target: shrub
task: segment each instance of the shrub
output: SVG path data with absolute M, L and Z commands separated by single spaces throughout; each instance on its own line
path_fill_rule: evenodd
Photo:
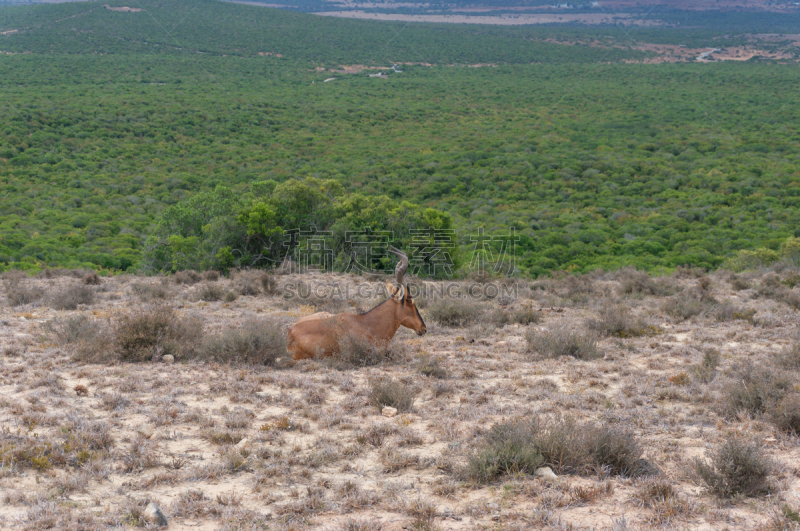
M 529 352 L 535 352 L 546 357 L 553 357 L 570 356 L 578 359 L 587 360 L 594 359 L 603 356 L 597 345 L 597 336 L 595 332 L 576 328 L 567 323 L 560 323 L 550 330 L 542 332 L 533 329 L 529 329 L 526 335 Z
M 693 372 L 694 378 L 703 383 L 707 383 L 713 380 L 720 360 L 720 355 L 718 351 L 709 348 L 704 354 L 703 358 L 700 363 L 693 368 Z
M 99 323 L 88 316 L 83 314 L 62 318 L 57 318 L 44 324 L 43 328 L 48 335 L 61 347 L 76 343 L 89 336 L 95 335 Z
M 200 289 L 197 296 L 200 298 L 198 299 L 208 302 L 218 301 L 224 298 L 226 293 L 223 287 L 217 284 L 209 283 L 205 283 Z
M 756 309 L 749 309 L 733 304 L 728 301 L 725 301 L 717 306 L 713 311 L 713 314 L 718 321 L 744 320 L 753 323 L 753 319 L 756 313 Z
M 440 358 L 439 358 L 427 355 L 420 357 L 418 363 L 418 371 L 425 376 L 440 379 L 448 378 L 448 372 L 440 363 Z
M 269 365 L 274 364 L 276 359 L 287 355 L 287 342 L 286 335 L 278 321 L 268 318 L 252 318 L 245 321 L 240 328 L 229 328 L 218 335 L 207 337 L 199 350 L 200 356 L 222 362 L 239 362 L 263 365 Z
M 622 294 L 633 294 L 658 295 L 663 294 L 663 290 L 658 286 L 647 272 L 637 270 L 634 268 L 624 268 L 619 273 L 622 278 L 620 282 L 620 290 Z
M 544 460 L 541 454 L 530 439 L 529 434 L 524 428 L 520 429 L 513 425 L 495 425 L 484 447 L 470 456 L 464 474 L 468 479 L 480 483 L 487 483 L 504 474 L 533 474 L 538 467 L 542 466 Z M 503 437 L 498 437 L 498 432 L 502 432 Z
M 236 301 L 238 299 L 238 295 L 236 292 L 232 291 L 227 291 L 224 296 L 224 301 L 228 303 Z
M 800 435 L 800 393 L 793 392 L 784 397 L 781 401 L 777 402 L 774 406 L 769 408 L 768 412 L 770 419 L 777 428 L 783 431 L 791 434 Z
M 750 289 L 752 286 L 749 280 L 738 275 L 734 275 L 731 279 L 730 283 L 732 287 L 735 291 L 740 291 Z
M 20 271 L 11 271 L 3 275 L 3 282 L 6 296 L 11 306 L 15 307 L 36 302 L 40 300 L 44 295 L 45 291 L 37 286 L 29 286 L 22 282 L 28 278 L 26 274 Z
M 769 481 L 769 477 L 774 468 L 772 461 L 763 453 L 762 446 L 755 442 L 745 442 L 731 437 L 717 449 L 710 454 L 710 464 L 697 458 L 694 464 L 695 471 L 711 493 L 721 498 L 730 498 L 736 496 L 758 496 L 770 493 L 772 489 Z
M 683 292 L 670 298 L 662 305 L 662 309 L 666 314 L 678 319 L 685 320 L 702 313 L 710 308 L 709 301 L 704 300 L 687 291 Z
M 734 419 L 740 412 L 745 412 L 751 415 L 755 415 L 763 413 L 777 404 L 783 399 L 791 385 L 789 380 L 785 377 L 777 374 L 766 368 L 754 366 L 748 363 L 733 369 L 731 377 L 732 381 L 730 385 L 727 385 L 721 399 L 721 410 L 724 416 Z
M 130 285 L 131 292 L 145 302 L 157 299 L 162 300 L 169 298 L 170 294 L 170 290 L 166 285 L 158 284 L 153 285 L 143 282 L 135 282 Z
M 243 296 L 257 296 L 263 291 L 268 294 L 274 294 L 277 290 L 277 283 L 272 276 L 262 270 L 238 270 L 233 273 L 234 285 L 239 294 Z
M 203 271 L 202 278 L 205 280 L 210 282 L 214 282 L 218 280 L 220 276 L 219 272 L 215 270 L 208 270 L 204 272 Z
M 186 270 L 184 271 L 178 271 L 173 275 L 173 279 L 176 284 L 181 284 L 192 285 L 200 281 L 202 277 L 196 271 L 192 270 Z
M 638 316 L 634 317 L 626 306 L 620 305 L 605 304 L 599 312 L 599 319 L 587 321 L 587 324 L 589 328 L 605 336 L 611 336 L 623 338 L 638 337 L 645 335 L 653 329 L 642 317 Z
M 387 406 L 395 408 L 400 412 L 408 412 L 412 408 L 416 393 L 413 388 L 400 382 L 389 379 L 383 379 L 372 382 L 369 394 L 369 400 L 371 404 L 379 408 Z
M 404 343 L 397 341 L 390 341 L 385 344 L 377 344 L 368 338 L 354 334 L 346 334 L 338 339 L 338 352 L 334 353 L 331 359 L 335 364 L 343 364 L 347 366 L 360 367 L 375 366 L 384 363 L 399 361 L 406 356 L 406 348 Z
M 94 290 L 89 285 L 77 284 L 73 284 L 62 289 L 50 296 L 49 301 L 51 308 L 58 310 L 73 310 L 77 309 L 78 305 L 91 305 L 94 301 Z
M 170 307 L 160 306 L 150 310 L 139 311 L 121 318 L 117 324 L 115 332 L 115 349 L 121 361 L 143 361 L 157 359 L 169 353 L 177 358 L 191 354 L 202 336 L 202 321 L 198 318 L 179 318 Z
M 781 351 L 777 356 L 777 363 L 782 367 L 789 369 L 800 369 L 800 342 L 795 342 L 793 345 Z
M 95 271 L 91 271 L 83 277 L 83 282 L 88 285 L 100 285 L 102 282 L 100 278 Z
M 456 300 L 445 298 L 437 300 L 428 306 L 427 313 L 433 320 L 444 326 L 453 327 L 464 327 L 472 324 L 478 321 L 484 315 L 484 308 L 477 302 L 469 299 L 463 300 Z
M 532 307 L 522 307 L 511 312 L 511 322 L 523 325 L 535 324 L 542 321 L 542 314 Z
M 587 424 L 579 425 L 573 418 L 557 418 L 547 422 L 535 416 L 534 418 L 494 425 L 487 436 L 483 448 L 470 456 L 464 473 L 469 479 L 482 482 L 489 481 L 501 474 L 510 472 L 533 473 L 538 466 L 548 466 L 559 473 L 570 473 L 587 474 L 603 469 L 614 475 L 634 476 L 653 474 L 654 468 L 641 458 L 642 450 L 635 438 L 629 431 L 618 426 Z

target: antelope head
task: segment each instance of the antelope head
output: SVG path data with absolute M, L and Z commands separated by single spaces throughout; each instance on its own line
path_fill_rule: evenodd
M 427 328 L 415 304 L 406 284 L 403 284 L 403 276 L 408 267 L 408 258 L 406 254 L 399 250 L 393 247 L 389 247 L 390 252 L 398 256 L 400 260 L 395 270 L 396 280 L 400 287 L 396 288 L 389 282 L 387 282 L 388 293 L 390 294 L 390 300 L 395 306 L 395 319 L 400 325 L 415 331 L 420 336 L 426 333 Z

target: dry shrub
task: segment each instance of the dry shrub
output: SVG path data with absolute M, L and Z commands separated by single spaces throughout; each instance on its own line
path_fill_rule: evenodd
M 720 353 L 714 349 L 710 349 L 705 352 L 702 360 L 692 370 L 693 375 L 696 380 L 702 383 L 707 383 L 713 380 L 716 374 L 716 370 L 720 361 Z
M 470 299 L 460 300 L 456 300 L 448 298 L 444 298 L 435 301 L 428 306 L 427 313 L 431 318 L 443 326 L 454 327 L 464 327 L 475 323 L 484 316 L 485 311 L 484 307 L 479 303 Z
M 9 271 L 3 275 L 3 283 L 6 296 L 11 306 L 14 307 L 33 303 L 38 301 L 44 297 L 45 293 L 43 289 L 33 285 L 29 285 L 27 275 L 21 271 Z
M 776 360 L 777 364 L 782 367 L 788 369 L 800 369 L 800 342 L 795 342 L 789 347 L 784 349 L 777 355 Z
M 117 324 L 114 335 L 115 350 L 121 361 L 143 361 L 158 359 L 167 354 L 173 355 L 176 359 L 189 355 L 193 352 L 202 336 L 202 320 L 197 317 L 188 317 L 182 318 L 176 315 L 173 309 L 165 306 L 158 306 L 151 309 L 141 310 L 122 317 Z
M 437 357 L 433 357 L 429 355 L 424 355 L 419 358 L 417 368 L 419 373 L 432 378 L 443 379 L 448 378 L 448 371 L 441 364 L 441 359 Z
M 77 309 L 78 305 L 89 305 L 93 304 L 95 295 L 92 287 L 88 285 L 78 284 L 72 284 L 52 294 L 49 298 L 48 303 L 51 308 L 58 310 L 73 310 Z
M 622 294 L 633 295 L 641 294 L 642 295 L 652 295 L 656 296 L 665 294 L 664 288 L 658 285 L 647 272 L 638 270 L 632 267 L 621 269 L 617 274 L 620 279 L 620 291 Z
M 412 387 L 392 379 L 380 379 L 372 382 L 369 394 L 369 400 L 372 405 L 381 408 L 387 406 L 395 408 L 400 412 L 406 412 L 411 411 L 416 394 L 416 392 Z
M 768 480 L 774 469 L 774 464 L 764 453 L 761 445 L 756 442 L 747 442 L 734 438 L 730 438 L 718 448 L 709 454 L 710 463 L 699 459 L 695 459 L 694 466 L 695 470 L 699 477 L 705 484 L 709 492 L 721 498 L 731 498 L 737 496 L 754 497 L 768 494 L 774 489 Z
M 91 285 L 101 285 L 102 281 L 95 271 L 91 271 L 83 277 L 84 284 Z
M 62 318 L 57 318 L 46 323 L 43 328 L 48 337 L 56 342 L 60 348 L 70 348 L 73 358 L 77 361 L 92 363 L 116 361 L 117 356 L 113 347 L 114 337 L 113 332 L 108 322 L 94 319 L 84 314 Z
M 555 325 L 552 329 L 542 332 L 530 328 L 526 334 L 526 338 L 529 352 L 534 352 L 546 357 L 553 357 L 570 356 L 578 359 L 589 360 L 602 357 L 602 353 L 597 346 L 597 334 L 593 331 L 577 328 L 572 324 L 564 322 Z
M 131 292 L 144 302 L 155 300 L 165 300 L 170 297 L 171 293 L 167 285 L 161 284 L 156 284 L 154 285 L 143 282 L 135 282 L 130 285 Z
M 173 281 L 178 284 L 192 285 L 200 281 L 202 277 L 196 271 L 190 270 L 176 272 L 173 276 Z
M 340 528 L 341 531 L 384 531 L 383 523 L 378 520 L 373 519 L 369 520 L 358 520 L 351 518 L 347 518 L 342 524 Z
M 621 304 L 617 305 L 605 303 L 599 312 L 599 319 L 586 321 L 589 329 L 596 331 L 602 335 L 624 338 L 639 337 L 649 333 L 653 333 L 656 329 L 647 323 L 645 319 L 640 316 L 633 316 L 628 307 Z
M 736 291 L 740 291 L 744 290 L 751 289 L 752 285 L 749 280 L 741 276 L 737 275 L 733 275 L 730 280 L 731 287 Z
M 800 394 L 796 392 L 792 392 L 778 402 L 768 410 L 770 419 L 777 428 L 785 432 L 796 435 L 800 435 Z
M 221 362 L 239 362 L 263 365 L 273 365 L 278 358 L 286 356 L 287 339 L 280 322 L 270 318 L 264 317 L 247 319 L 240 328 L 230 328 L 217 335 L 207 337 L 199 350 L 199 355 L 204 358 L 211 359 Z
M 203 280 L 210 282 L 214 282 L 218 280 L 220 276 L 220 272 L 213 270 L 208 270 L 204 272 L 203 272 L 201 276 L 202 276 Z
M 365 367 L 400 361 L 406 357 L 406 344 L 399 341 L 390 341 L 384 344 L 377 344 L 369 338 L 360 336 L 356 334 L 346 334 L 338 339 L 339 350 L 331 356 L 331 361 L 336 365 L 342 365 L 346 367 Z
M 786 304 L 795 309 L 800 309 L 800 295 L 792 291 L 783 283 L 778 275 L 774 273 L 769 273 L 762 278 L 756 290 L 759 296 L 772 299 Z
M 198 298 L 203 301 L 210 302 L 222 300 L 226 293 L 225 289 L 219 285 L 208 282 L 201 286 L 197 294 Z
M 602 470 L 610 474 L 628 476 L 648 475 L 657 472 L 647 461 L 641 458 L 642 450 L 632 433 L 620 426 L 585 424 L 578 424 L 573 418 L 560 418 L 545 420 L 534 418 L 494 425 L 487 436 L 483 448 L 470 456 L 466 468 L 462 473 L 470 480 L 482 482 L 490 481 L 502 474 L 511 472 L 532 473 L 538 466 L 548 466 L 558 473 L 588 474 Z
M 238 295 L 236 292 L 232 291 L 226 291 L 225 295 L 223 300 L 228 303 L 233 302 L 238 299 Z
M 668 315 L 676 319 L 685 320 L 709 310 L 713 307 L 713 299 L 705 299 L 687 290 L 668 299 L 662 306 L 662 310 Z
M 232 275 L 236 291 L 243 296 L 256 296 L 263 292 L 269 295 L 277 293 L 278 289 L 277 282 L 274 277 L 265 271 L 261 270 L 236 270 Z
M 756 313 L 756 309 L 748 309 L 734 304 L 729 301 L 724 301 L 711 311 L 718 321 L 722 321 L 743 320 L 752 323 L 754 322 L 754 317 Z
M 756 366 L 746 363 L 733 369 L 730 376 L 731 380 L 730 384 L 726 385 L 720 399 L 720 409 L 723 415 L 729 418 L 735 418 L 742 413 L 755 416 L 766 412 L 776 407 L 779 402 L 784 398 L 791 387 L 791 383 L 788 378 L 774 372 L 768 368 Z
M 664 479 L 656 478 L 646 480 L 640 483 L 632 498 L 637 505 L 651 509 L 653 514 L 648 519 L 649 523 L 659 526 L 665 526 L 678 518 L 689 518 L 694 512 L 695 508 L 689 501 L 680 497 L 677 491 L 670 482 Z

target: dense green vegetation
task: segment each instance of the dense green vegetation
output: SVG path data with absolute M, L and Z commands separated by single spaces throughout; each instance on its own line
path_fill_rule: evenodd
M 469 263 L 470 237 L 483 226 L 489 234 L 507 234 L 512 226 L 520 236 L 517 265 L 528 275 L 561 268 L 584 270 L 633 264 L 650 269 L 688 263 L 714 268 L 741 249 L 777 249 L 788 236 L 800 236 L 800 173 L 798 161 L 800 110 L 794 103 L 800 74 L 792 64 L 609 64 L 639 52 L 533 42 L 514 29 L 411 26 L 338 20 L 202 0 L 164 11 L 159 1 L 148 3 L 148 19 L 159 23 L 102 25 L 101 17 L 136 17 L 142 13 L 115 13 L 88 3 L 0 9 L 0 31 L 27 25 L 40 29 L 0 36 L 0 50 L 36 53 L 0 56 L 0 263 L 2 267 L 79 266 L 125 269 L 139 266 L 149 236 L 169 242 L 165 210 L 222 185 L 238 198 L 228 217 L 247 233 L 239 214 L 255 202 L 254 182 L 312 178 L 338 181 L 343 191 L 329 208 L 358 192 L 371 199 L 384 195 L 421 216 L 427 207 L 449 213 L 460 238 L 461 260 Z M 432 67 L 405 65 L 387 79 L 315 71 L 314 56 L 324 57 L 325 67 L 382 60 L 417 62 L 417 57 L 438 57 Z M 208 42 L 180 23 L 180 16 L 221 27 Z M 225 266 L 216 255 L 225 245 L 218 239 L 193 265 Z M 262 15 L 286 30 L 258 33 L 251 20 Z M 175 263 L 173 256 L 149 257 L 145 266 L 161 269 Z M 63 26 L 47 21 L 68 13 L 85 11 L 95 9 Z M 483 45 L 496 39 L 524 43 L 517 49 Z M 499 66 L 478 68 L 458 66 L 466 58 Z M 173 233 L 182 238 L 203 237 L 202 224 L 198 230 Z M 296 37 L 305 33 L 326 35 L 326 42 Z M 378 59 L 375 42 L 384 42 L 388 52 Z M 259 51 L 283 53 L 285 57 L 257 56 Z M 233 258 L 254 257 L 252 249 Z M 527 64 L 536 53 L 541 64 Z M 267 194 L 261 202 L 275 205 Z M 255 234 L 243 236 L 252 245 Z

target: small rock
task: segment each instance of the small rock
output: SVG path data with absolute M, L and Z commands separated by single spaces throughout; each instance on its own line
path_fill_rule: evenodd
M 385 406 L 382 410 L 382 415 L 386 417 L 394 417 L 397 415 L 398 411 L 396 408 Z
M 152 502 L 150 502 L 145 509 L 143 516 L 147 521 L 153 524 L 160 526 L 168 526 L 168 522 L 165 516 L 159 507 L 159 506 Z
M 150 439 L 154 433 L 154 427 L 150 424 L 143 424 L 135 431 L 147 439 Z
M 546 479 L 556 479 L 559 477 L 548 467 L 537 468 L 534 474 L 535 476 L 542 477 Z
M 167 354 L 162 357 L 162 361 L 169 364 L 174 363 L 174 356 Z
M 247 438 L 243 438 L 240 442 L 235 445 L 235 449 L 239 451 L 250 451 L 252 447 L 252 442 Z
M 497 521 L 501 520 L 501 515 L 499 514 L 494 514 L 491 516 L 491 520 L 493 521 Z

